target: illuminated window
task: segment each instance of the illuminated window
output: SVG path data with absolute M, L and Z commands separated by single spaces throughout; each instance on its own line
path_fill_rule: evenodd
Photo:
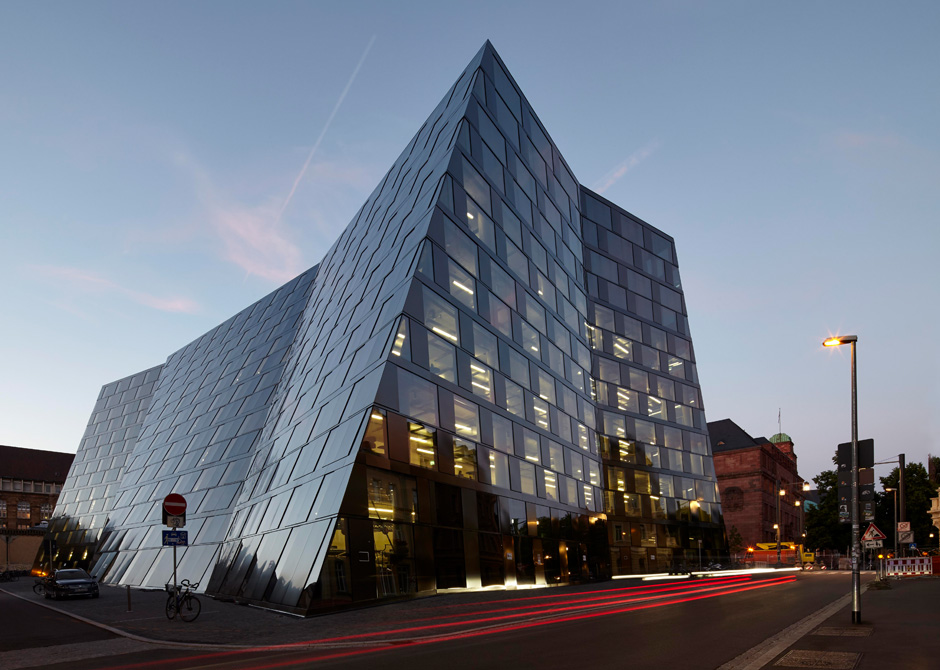
M 456 476 L 473 480 L 477 480 L 477 460 L 476 445 L 470 442 L 459 439 L 454 439 L 454 464 Z
M 475 310 L 475 281 L 471 275 L 463 270 L 453 260 L 448 263 L 449 278 L 448 276 L 448 289 L 452 296 L 472 310 Z
M 428 331 L 428 345 L 429 367 L 430 371 L 442 378 L 451 382 L 456 382 L 456 351 L 454 346 L 442 338 Z
M 414 423 L 409 423 L 409 441 L 410 463 L 415 466 L 432 469 L 436 469 L 436 434 L 434 430 L 423 425 Z
M 28 520 L 31 516 L 31 504 L 27 501 L 19 501 L 17 504 L 17 519 L 24 519 Z
M 545 497 L 549 500 L 556 501 L 558 500 L 558 487 L 556 474 L 546 469 L 543 473 L 545 493 Z
M 455 344 L 459 344 L 459 332 L 457 320 L 457 309 L 428 288 L 424 286 L 424 323 L 431 331 Z
M 612 336 L 613 353 L 616 357 L 627 360 L 632 360 L 632 342 L 625 338 L 615 335 Z
M 486 399 L 491 402 L 495 402 L 493 391 L 493 380 L 492 371 L 478 363 L 470 362 L 471 380 L 471 385 L 473 393 Z
M 387 441 L 386 434 L 386 428 L 385 411 L 377 408 L 373 408 L 367 428 L 363 439 L 362 448 L 367 451 L 383 455 L 386 455 L 386 447 Z
M 399 325 L 392 347 L 392 355 L 396 357 L 400 357 L 410 361 L 410 343 L 408 339 L 408 330 L 409 328 L 408 319 L 403 317 Z
M 479 437 L 479 411 L 477 405 L 459 396 L 454 395 L 454 403 L 455 431 L 461 436 L 471 440 L 477 440 Z

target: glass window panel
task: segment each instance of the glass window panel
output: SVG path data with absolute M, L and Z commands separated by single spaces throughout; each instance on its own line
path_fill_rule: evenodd
M 451 382 L 456 382 L 456 352 L 455 347 L 433 333 L 427 332 L 428 342 L 429 370 L 440 377 Z
M 555 390 L 555 382 L 554 377 L 540 368 L 537 369 L 538 385 L 538 391 L 539 397 L 548 402 L 557 406 Z
M 523 461 L 518 462 L 520 477 L 520 491 L 525 494 L 536 495 L 536 491 L 535 466 L 531 463 Z
M 675 497 L 673 478 L 672 475 L 660 474 L 658 475 L 659 485 L 659 492 L 662 497 Z
M 486 247 L 495 252 L 496 248 L 495 239 L 495 231 L 493 222 L 472 199 L 467 199 L 467 209 L 466 214 L 468 227 L 471 231 Z
M 601 414 L 603 421 L 603 432 L 607 435 L 618 437 L 625 437 L 626 433 L 625 418 L 621 415 L 606 411 L 602 411 Z
M 536 425 L 537 425 L 545 430 L 550 430 L 549 417 L 549 408 L 548 404 L 539 398 L 531 395 L 533 406 L 533 414 Z
M 663 401 L 653 396 L 647 396 L 647 413 L 649 417 L 657 418 L 663 420 L 667 419 L 666 407 Z
M 638 393 L 634 391 L 621 387 L 614 387 L 616 391 L 615 397 L 616 403 L 610 403 L 616 405 L 617 408 L 624 411 L 629 411 L 634 413 L 638 413 Z
M 636 517 L 641 516 L 641 508 L 640 499 L 637 494 L 629 493 L 624 494 L 625 512 L 625 516 Z
M 463 185 L 468 194 L 488 213 L 491 211 L 490 189 L 488 184 L 482 176 L 469 162 L 466 158 L 463 158 Z
M 673 381 L 667 378 L 661 377 L 657 375 L 652 375 L 654 381 L 655 379 L 656 388 L 655 393 L 658 397 L 670 400 L 675 400 L 675 385 Z
M 459 331 L 457 323 L 457 309 L 428 288 L 423 286 L 424 308 L 424 324 L 432 331 L 454 343 L 459 345 Z
M 541 463 L 539 438 L 537 434 L 525 428 L 524 433 L 523 447 L 524 453 L 524 458 L 529 461 L 535 463 Z
M 455 439 L 453 448 L 454 454 L 454 464 L 456 476 L 472 480 L 477 480 L 477 460 L 476 445 L 461 439 Z
M 510 270 L 516 274 L 523 282 L 527 283 L 528 273 L 528 262 L 527 258 L 515 243 L 507 239 L 506 246 L 506 261 Z
M 513 424 L 511 420 L 494 413 L 492 416 L 493 434 L 493 446 L 500 451 L 507 453 L 513 453 Z
M 615 384 L 619 384 L 621 380 L 620 375 L 620 364 L 616 361 L 602 357 L 597 357 L 598 371 L 598 375 L 600 379 L 607 382 L 611 382 Z
M 436 469 L 436 434 L 433 428 L 430 428 L 420 424 L 409 422 L 409 455 L 411 464 L 419 467 L 432 469 Z
M 521 335 L 522 343 L 527 352 L 537 359 L 540 358 L 540 341 L 538 331 L 523 320 L 521 330 Z
M 645 445 L 644 450 L 646 458 L 646 464 L 652 467 L 658 468 L 661 467 L 660 447 L 653 445 Z
M 402 414 L 434 425 L 438 424 L 437 401 L 437 387 L 432 383 L 404 370 L 398 369 L 398 381 L 399 409 Z
M 508 458 L 509 457 L 505 454 L 480 447 L 479 451 L 482 459 L 480 474 L 481 481 L 490 485 L 510 489 L 510 484 Z
M 458 434 L 471 440 L 479 440 L 479 413 L 478 406 L 474 403 L 455 395 L 454 400 L 455 429 Z
M 621 492 L 626 492 L 626 472 L 623 468 L 611 467 L 607 467 L 607 474 L 609 486 L 615 490 Z
M 477 258 L 478 248 L 471 238 L 458 229 L 456 225 L 445 217 L 444 222 L 444 234 L 445 250 L 450 257 L 455 260 L 473 275 L 477 277 Z
M 601 486 L 600 469 L 598 463 L 590 459 L 585 459 L 585 463 L 588 471 L 588 481 L 595 486 Z
M 643 442 L 650 444 L 657 444 L 656 436 L 655 425 L 649 422 L 640 420 L 635 421 L 637 440 Z
M 578 453 L 570 449 L 565 449 L 566 469 L 567 474 L 580 481 L 584 481 L 585 477 L 583 462 L 583 457 Z
M 564 448 L 558 443 L 550 440 L 546 440 L 547 461 L 548 467 L 559 473 L 563 473 L 565 471 L 564 464 Z
M 649 473 L 640 471 L 634 471 L 635 487 L 636 493 L 642 493 L 647 494 L 651 493 Z
M 612 335 L 612 347 L 614 356 L 619 357 L 617 358 L 633 361 L 632 352 L 633 344 L 631 340 L 617 335 Z
M 668 373 L 673 376 L 685 379 L 685 363 L 682 359 L 672 356 L 668 356 Z
M 646 393 L 649 393 L 649 384 L 648 373 L 631 367 L 629 370 L 630 374 L 629 384 L 632 389 Z
M 475 322 L 472 327 L 474 348 L 473 352 L 475 357 L 492 367 L 498 367 L 498 343 L 497 337 Z
M 410 342 L 408 338 L 409 323 L 407 318 L 402 317 L 393 343 L 392 352 L 394 356 L 409 360 L 411 359 L 410 352 Z
M 546 333 L 546 328 L 545 309 L 538 303 L 537 299 L 532 296 L 527 292 L 524 292 L 525 304 L 525 311 L 524 315 L 527 321 L 533 325 L 539 332 Z
M 493 390 L 493 374 L 491 370 L 475 362 L 470 362 L 471 380 L 471 385 L 473 393 L 486 399 L 491 402 L 495 402 Z
M 664 436 L 664 446 L 680 450 L 683 448 L 682 439 L 682 430 L 672 427 L 666 426 L 663 428 Z
M 643 365 L 654 370 L 660 370 L 660 359 L 658 350 L 652 348 L 641 344 L 642 362 Z
M 503 371 L 508 373 L 515 382 L 526 388 L 530 388 L 529 369 L 529 363 L 525 356 L 512 349 L 507 349 L 507 361 L 504 360 Z
M 515 309 L 516 305 L 516 282 L 511 276 L 493 261 L 490 265 L 490 274 L 492 292 L 512 308 Z
M 517 416 L 525 418 L 524 392 L 521 387 L 508 380 L 505 381 L 506 391 L 506 409 Z
M 452 260 L 448 262 L 449 277 L 448 275 L 448 288 L 452 296 L 472 310 L 475 310 L 475 286 L 474 279 Z
M 611 331 L 615 330 L 614 319 L 614 312 L 608 308 L 594 304 L 594 324 L 597 326 L 605 329 Z
M 542 470 L 545 493 L 545 497 L 549 500 L 554 501 L 558 501 L 558 483 L 556 474 L 548 470 Z
M 378 408 L 374 408 L 371 412 L 370 419 L 363 440 L 362 448 L 377 454 L 385 455 L 387 442 L 386 431 L 385 411 Z
M 507 337 L 512 338 L 512 321 L 511 310 L 498 298 L 493 294 L 489 294 L 489 323 L 493 326 Z

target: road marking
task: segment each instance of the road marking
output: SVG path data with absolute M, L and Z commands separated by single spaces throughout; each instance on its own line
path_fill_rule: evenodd
M 861 654 L 853 652 L 839 652 L 791 650 L 773 665 L 777 666 L 797 668 L 823 668 L 829 670 L 852 670 L 859 661 Z
M 801 638 L 809 633 L 821 623 L 851 602 L 852 594 L 846 594 L 817 612 L 806 617 L 728 662 L 720 666 L 717 670 L 758 670 L 768 664 L 773 659 Z
M 100 640 L 88 642 L 14 650 L 6 652 L 0 652 L 0 668 L 7 670 L 17 670 L 21 668 L 42 667 L 57 663 L 95 658 L 136 652 L 146 649 L 152 649 L 154 645 L 124 638 L 118 638 L 109 640 Z

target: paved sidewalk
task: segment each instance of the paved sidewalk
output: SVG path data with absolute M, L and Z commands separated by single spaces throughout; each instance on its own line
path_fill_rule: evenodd
M 879 582 L 870 583 L 861 600 L 861 624 L 852 625 L 850 601 L 761 668 L 780 670 L 787 668 L 818 668 L 870 670 L 928 670 L 940 668 L 940 577 L 906 577 L 886 582 L 889 588 L 879 588 Z

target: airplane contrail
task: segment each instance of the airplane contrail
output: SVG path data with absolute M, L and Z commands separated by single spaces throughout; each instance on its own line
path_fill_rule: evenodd
M 373 35 L 365 49 L 359 61 L 335 105 L 322 130 L 310 152 L 302 168 L 297 176 L 287 197 L 281 207 L 274 224 L 277 225 L 280 221 L 284 212 L 289 205 L 315 154 L 341 105 L 374 43 L 377 36 Z

